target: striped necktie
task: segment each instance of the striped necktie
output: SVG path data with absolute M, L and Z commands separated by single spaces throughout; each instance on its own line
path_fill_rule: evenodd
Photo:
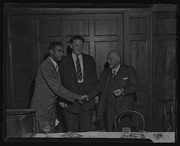
M 76 67 L 77 71 L 76 72 L 77 78 L 80 82 L 82 79 L 82 72 L 79 59 L 77 54 L 76 57 Z

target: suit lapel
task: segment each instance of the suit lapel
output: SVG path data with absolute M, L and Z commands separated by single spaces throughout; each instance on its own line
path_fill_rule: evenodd
M 57 72 L 55 67 L 51 59 L 48 57 L 48 63 L 49 61 L 51 65 L 54 70 L 55 74 L 59 81 L 60 81 L 60 77 L 59 72 Z
M 83 62 L 83 83 L 85 84 L 87 80 L 86 80 L 88 68 L 87 59 L 86 61 L 86 57 L 82 52 Z
M 121 80 L 124 76 L 124 65 L 122 63 L 118 71 L 116 76 L 115 77 L 116 79 L 117 77 L 119 81 L 119 78 Z
M 76 77 L 76 71 L 74 63 L 72 56 L 71 54 L 69 57 L 69 62 L 68 60 L 69 64 L 69 68 L 70 67 L 72 68 L 70 69 L 74 74 Z
M 110 68 L 108 71 L 107 69 L 107 76 L 105 77 L 107 77 L 105 85 L 105 89 L 107 89 L 104 91 L 109 91 L 107 90 L 110 79 L 112 76 Z

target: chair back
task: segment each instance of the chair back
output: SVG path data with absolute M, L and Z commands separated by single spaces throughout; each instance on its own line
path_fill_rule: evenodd
M 113 130 L 118 131 L 122 131 L 122 128 L 125 127 L 130 127 L 131 129 L 131 131 L 136 132 L 140 130 L 145 130 L 145 120 L 143 116 L 140 112 L 133 110 L 126 110 L 121 112 L 117 114 L 116 115 L 114 121 L 114 127 L 115 129 Z M 129 119 L 127 122 L 127 120 L 123 122 L 124 119 Z M 125 122 L 125 126 L 124 124 Z
M 175 102 L 170 102 L 166 104 L 165 104 L 163 112 L 164 112 L 165 121 L 164 121 L 163 125 L 166 132 L 175 131 L 175 122 L 176 124 L 175 120 L 176 121 L 175 117 L 176 119 L 175 112 L 176 114 Z

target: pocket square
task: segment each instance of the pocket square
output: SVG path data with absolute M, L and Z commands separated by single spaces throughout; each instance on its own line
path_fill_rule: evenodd
M 129 79 L 126 77 L 124 78 L 122 79 L 124 80 Z

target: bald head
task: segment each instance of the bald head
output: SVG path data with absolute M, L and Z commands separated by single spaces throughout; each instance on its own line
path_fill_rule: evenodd
M 121 62 L 121 55 L 119 51 L 117 50 L 112 50 L 108 52 L 107 56 L 107 60 L 109 64 L 109 68 L 114 69 L 118 67 Z
M 117 50 L 112 50 L 108 52 L 108 55 L 112 54 L 116 56 L 117 58 L 121 59 L 121 55 L 119 51 Z

